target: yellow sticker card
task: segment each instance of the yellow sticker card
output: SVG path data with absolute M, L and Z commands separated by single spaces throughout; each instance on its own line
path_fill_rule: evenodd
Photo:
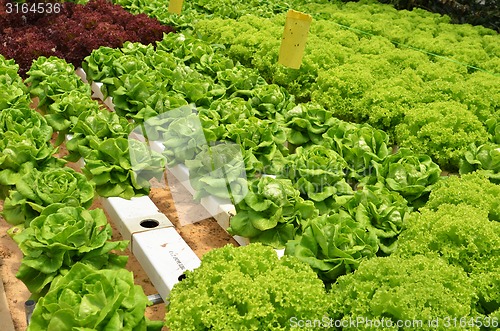
M 295 69 L 299 69 L 301 65 L 309 32 L 310 25 L 312 21 L 312 16 L 293 10 L 288 11 L 283 36 L 279 54 L 279 58 L 278 62 L 283 65 Z
M 185 0 L 170 0 L 168 10 L 169 13 L 177 14 L 181 14 L 183 2 Z

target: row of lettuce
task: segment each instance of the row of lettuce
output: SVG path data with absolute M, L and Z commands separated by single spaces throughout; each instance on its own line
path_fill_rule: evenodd
M 208 259 L 203 270 L 192 273 L 172 293 L 167 323 L 173 329 L 200 329 L 224 325 L 231 330 L 251 321 L 257 330 L 270 325 L 291 327 L 294 321 L 329 316 L 341 322 L 362 318 L 373 320 L 389 316 L 392 321 L 400 320 L 440 318 L 444 330 L 447 317 L 458 316 L 466 320 L 469 329 L 480 329 L 476 321 L 495 329 L 499 309 L 498 284 L 499 216 L 498 189 L 488 171 L 439 180 L 440 169 L 428 156 L 415 154 L 406 149 L 392 150 L 385 133 L 368 125 L 357 125 L 335 119 L 330 112 L 314 104 L 298 104 L 279 86 L 265 83 L 254 71 L 240 66 L 228 67 L 232 62 L 225 57 L 226 66 L 214 73 L 216 66 L 204 66 L 208 59 L 224 58 L 215 48 L 189 36 L 167 35 L 156 49 L 136 44 L 128 44 L 120 50 L 102 48 L 91 55 L 84 64 L 88 79 L 102 81 L 105 94 L 113 97 L 117 114 L 133 119 L 134 123 L 154 125 L 148 138 L 161 141 L 165 146 L 164 161 L 171 165 L 184 163 L 199 176 L 192 182 L 202 181 L 205 194 L 219 194 L 220 181 L 202 180 L 204 174 L 214 173 L 213 162 L 207 161 L 206 148 L 219 152 L 218 145 L 207 147 L 197 143 L 202 138 L 214 143 L 218 140 L 231 140 L 242 146 L 243 162 L 248 170 L 248 193 L 236 207 L 238 212 L 231 222 L 231 231 L 274 246 L 285 246 L 285 252 L 309 264 L 330 289 L 322 288 L 318 297 L 318 283 L 311 279 L 311 307 L 319 307 L 313 315 L 306 312 L 299 316 L 300 308 L 276 300 L 277 290 L 266 266 L 264 248 L 255 248 L 254 257 L 259 256 L 258 272 L 244 263 L 228 278 L 220 276 L 235 267 L 230 262 L 224 270 L 218 258 Z M 145 86 L 156 84 L 154 89 L 119 89 L 137 76 Z M 176 70 L 191 73 L 197 80 L 173 80 Z M 172 101 L 179 107 L 172 116 L 162 117 L 164 111 Z M 266 93 L 269 102 L 263 103 L 259 86 L 282 93 Z M 245 253 L 237 253 L 215 253 L 233 257 L 242 254 L 243 261 L 255 261 Z M 230 323 L 224 317 L 229 306 L 236 307 Z M 225 165 L 233 163 L 234 155 L 222 156 Z M 268 283 L 250 289 L 256 278 Z M 229 178 L 219 178 L 237 194 Z M 395 279 L 389 287 L 386 283 L 386 277 L 395 273 Z M 372 289 L 381 287 L 388 293 L 375 295 Z M 194 93 L 204 87 L 206 92 L 204 98 Z M 202 123 L 202 132 L 196 129 L 196 119 Z M 255 293 L 255 296 L 239 296 L 234 293 Z M 423 299 L 414 303 L 416 290 Z M 228 81 L 228 69 L 237 78 Z M 119 71 L 126 67 L 135 69 L 123 74 Z M 193 293 L 204 300 L 192 302 Z M 357 324 L 353 329 L 367 328 L 371 326 Z M 425 204 L 418 214 L 411 211 Z M 388 296 L 397 297 L 398 306 Z M 215 100 L 211 90 L 219 91 Z M 39 59 L 45 62 L 58 61 L 54 59 Z M 142 91 L 128 96 L 127 91 Z M 463 329 L 463 324 L 456 324 L 455 329 Z M 456 291 L 465 294 L 456 299 Z M 422 315 L 423 307 L 432 306 Z M 300 291 L 286 298 L 304 294 Z M 230 139 L 231 134 L 244 136 Z M 425 285 L 420 281 L 425 274 Z M 386 266 L 382 272 L 379 264 Z
M 28 330 L 69 330 L 76 326 L 99 330 L 107 329 L 120 330 L 160 330 L 164 322 L 152 322 L 146 319 L 144 313 L 149 301 L 140 286 L 134 285 L 134 275 L 125 269 L 128 256 L 115 254 L 127 247 L 127 241 L 112 241 L 112 230 L 102 209 L 89 209 L 95 196 L 95 185 L 84 176 L 66 165 L 66 161 L 55 156 L 57 150 L 51 143 L 53 132 L 52 126 L 62 125 L 57 116 L 57 111 L 47 111 L 45 117 L 30 107 L 32 94 L 39 95 L 41 108 L 47 110 L 49 105 L 59 109 L 63 107 L 70 108 L 79 104 L 64 103 L 65 95 L 77 93 L 91 103 L 89 87 L 79 83 L 73 69 L 67 70 L 64 78 L 62 73 L 54 79 L 64 80 L 64 84 L 58 88 L 53 85 L 44 83 L 44 79 L 51 75 L 50 68 L 55 63 L 45 63 L 49 66 L 43 70 L 39 69 L 40 62 L 34 65 L 29 88 L 18 75 L 18 66 L 11 60 L 6 60 L 0 56 L 0 91 L 11 91 L 3 96 L 0 112 L 0 142 L 2 153 L 0 160 L 0 186 L 5 200 L 2 215 L 12 225 L 8 234 L 15 240 L 24 255 L 16 275 L 27 287 L 38 302 Z M 88 112 L 100 112 L 97 105 Z M 43 97 L 38 91 L 45 90 Z
M 449 24 L 449 18 L 419 10 L 398 11 L 391 7 L 368 1 L 357 3 L 295 1 L 285 2 L 254 1 L 242 3 L 224 0 L 214 2 L 196 1 L 186 4 L 181 16 L 168 14 L 161 1 L 154 1 L 144 4 L 140 1 L 122 0 L 117 2 L 134 12 L 143 12 L 216 44 L 226 45 L 226 53 L 230 58 L 258 71 L 266 81 L 280 85 L 302 102 L 312 101 L 331 111 L 336 117 L 352 122 L 367 123 L 388 133 L 392 142 L 417 152 L 427 154 L 444 169 L 454 171 L 462 167 L 467 168 L 480 166 L 498 170 L 498 156 L 500 125 L 498 121 L 500 108 L 499 37 L 495 31 L 479 27 Z M 302 66 L 299 70 L 288 69 L 277 63 L 286 11 L 291 8 L 313 15 L 313 21 Z M 260 3 L 258 12 L 254 12 L 256 3 Z M 465 154 L 468 162 L 462 161 Z
M 257 70 L 244 67 L 229 58 L 225 47 L 210 44 L 186 35 L 169 35 L 155 48 L 132 43 L 119 50 L 103 48 L 93 53 L 84 64 L 89 79 L 104 82 L 104 93 L 113 97 L 117 114 L 101 110 L 89 97 L 89 89 L 74 76 L 74 68 L 57 59 L 40 58 L 34 65 L 28 81 L 31 95 L 38 97 L 49 124 L 63 137 L 68 132 L 74 136 L 67 145 L 72 161 L 84 156 L 86 163 L 83 172 L 102 196 L 130 196 L 147 193 L 146 175 L 157 174 L 164 164 L 185 163 L 196 176 L 191 182 L 207 194 L 220 195 L 229 186 L 234 197 L 245 197 L 237 206 L 238 213 L 231 223 L 231 231 L 274 246 L 285 246 L 287 255 L 294 255 L 311 266 L 330 288 L 328 292 L 321 283 L 300 273 L 304 278 L 300 287 L 279 279 L 297 279 L 276 270 L 276 262 L 260 248 L 249 256 L 244 251 L 220 253 L 227 262 L 242 253 L 244 261 L 231 279 L 233 265 L 213 258 L 204 259 L 205 273 L 195 271 L 173 291 L 167 321 L 173 330 L 198 330 L 212 327 L 233 330 L 247 325 L 248 329 L 290 328 L 296 322 L 331 316 L 336 320 L 350 321 L 358 319 L 425 320 L 441 319 L 441 329 L 446 328 L 446 317 L 464 317 L 468 329 L 479 329 L 478 321 L 494 329 L 499 315 L 498 281 L 499 221 L 498 187 L 494 170 L 489 169 L 459 178 L 439 179 L 440 169 L 427 155 L 414 153 L 404 148 L 393 150 L 388 134 L 369 125 L 354 124 L 335 119 L 334 112 L 314 103 L 297 103 L 284 87 L 266 82 Z M 14 223 L 30 223 L 44 203 L 32 203 L 30 189 L 39 185 L 27 182 L 31 168 L 22 169 L 10 160 L 2 165 L 6 189 L 14 189 L 6 199 L 7 214 L 14 215 Z M 234 185 L 241 177 L 213 178 L 214 163 L 210 156 L 216 154 L 218 145 L 204 147 L 199 141 L 204 139 L 210 142 L 231 141 L 242 147 L 243 161 L 234 159 L 234 155 L 220 155 L 223 164 L 243 163 L 249 180 L 248 184 Z M 133 126 L 147 124 L 158 129 L 149 131 L 148 138 L 162 141 L 166 147 L 164 155 L 156 154 L 127 139 Z M 291 258 L 279 264 L 312 274 Z M 23 115 L 15 117 L 18 129 L 28 127 Z M 456 330 L 464 330 L 463 320 L 454 321 Z M 172 116 L 161 117 L 167 111 L 180 106 Z M 264 290 L 250 285 L 257 278 Z M 353 329 L 370 329 L 370 325 L 356 325 Z M 232 319 L 221 319 L 232 308 Z M 251 297 L 234 293 L 255 293 Z M 58 183 L 57 176 L 46 182 Z M 50 146 L 46 141 L 35 146 Z M 308 304 L 298 299 L 308 297 Z M 10 232 L 23 230 L 17 226 Z M 393 280 L 387 285 L 389 274 Z

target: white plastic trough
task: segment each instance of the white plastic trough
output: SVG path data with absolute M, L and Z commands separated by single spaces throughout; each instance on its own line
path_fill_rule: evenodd
M 178 233 L 175 228 L 165 215 L 159 211 L 148 196 L 128 200 L 120 198 L 101 198 L 103 207 L 120 231 L 124 239 L 130 240 L 130 250 L 139 262 L 163 300 L 167 302 L 169 294 L 175 284 L 181 279 L 185 271 L 197 268 L 200 264 L 200 260 Z

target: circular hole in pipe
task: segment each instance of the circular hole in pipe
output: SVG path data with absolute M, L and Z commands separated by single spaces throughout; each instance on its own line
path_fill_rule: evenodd
M 159 222 L 157 220 L 151 219 L 145 219 L 140 222 L 140 225 L 144 228 L 149 228 L 147 229 L 156 228 L 158 225 L 159 227 Z

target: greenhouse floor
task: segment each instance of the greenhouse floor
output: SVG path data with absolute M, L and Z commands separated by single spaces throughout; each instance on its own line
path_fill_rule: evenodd
M 14 331 L 14 325 L 11 317 L 7 300 L 3 284 L 3 280 L 0 274 L 0 321 L 2 321 L 3 327 L 5 331 Z

